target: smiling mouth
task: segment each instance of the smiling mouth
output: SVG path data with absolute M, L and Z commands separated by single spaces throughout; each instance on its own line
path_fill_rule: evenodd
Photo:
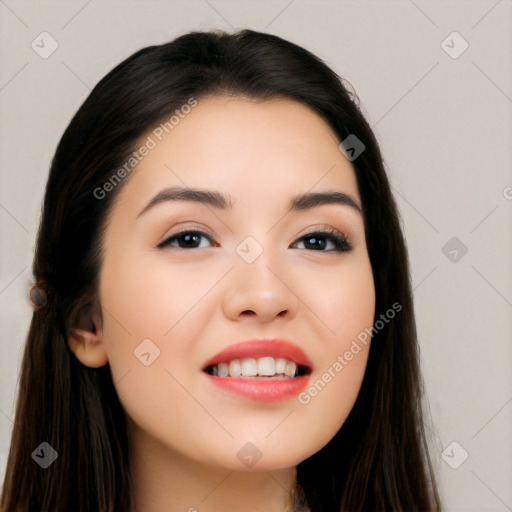
M 286 358 L 261 357 L 259 358 L 242 358 L 234 359 L 205 367 L 203 371 L 212 376 L 224 378 L 229 378 L 259 380 L 288 380 L 308 375 L 312 372 L 308 366 L 298 364 Z

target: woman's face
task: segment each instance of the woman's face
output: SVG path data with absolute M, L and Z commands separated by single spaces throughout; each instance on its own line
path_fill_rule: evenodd
M 103 318 L 102 335 L 117 392 L 128 418 L 132 443 L 148 441 L 166 453 L 225 468 L 265 470 L 294 466 L 320 449 L 335 435 L 351 410 L 359 390 L 369 349 L 356 338 L 373 324 L 375 299 L 372 272 L 367 251 L 360 199 L 352 165 L 340 151 L 334 133 L 318 115 L 304 105 L 288 100 L 258 101 L 217 97 L 205 99 L 176 118 L 171 129 L 156 128 L 140 139 L 149 149 L 121 189 L 105 233 L 99 295 Z M 171 189 L 189 192 L 180 199 L 163 198 L 148 206 L 155 196 Z M 327 201 L 318 195 L 296 201 L 299 195 L 339 193 Z M 216 201 L 206 202 L 191 189 L 208 192 Z M 215 358 L 225 348 L 241 343 L 238 347 Z

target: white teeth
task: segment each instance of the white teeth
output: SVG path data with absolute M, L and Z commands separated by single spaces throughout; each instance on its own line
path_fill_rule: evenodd
M 226 363 L 219 363 L 218 366 L 218 376 L 221 377 L 227 377 L 229 373 L 228 370 L 228 364 Z
M 274 358 L 270 357 L 263 357 L 258 359 L 257 364 L 258 362 L 258 374 L 261 376 L 272 376 L 276 373 L 275 368 L 275 363 Z
M 283 358 L 279 358 L 276 360 L 275 369 L 276 373 L 280 374 L 284 374 L 285 372 L 285 368 L 287 360 Z
M 240 360 L 236 359 L 233 359 L 229 364 L 229 375 L 232 377 L 238 377 L 240 376 L 242 371 L 241 368 Z
M 246 359 L 242 359 L 241 370 L 242 376 L 246 377 L 250 377 L 255 376 L 258 374 L 258 368 L 256 360 L 253 358 L 248 358 Z
M 294 377 L 296 370 L 296 363 L 289 361 L 286 362 L 285 370 L 284 374 L 290 377 Z
M 253 358 L 234 359 L 228 362 L 223 362 L 212 367 L 211 374 L 220 377 L 254 377 L 259 376 L 264 377 L 281 376 L 291 378 L 295 377 L 297 372 L 297 367 L 296 363 L 284 358 L 262 357 L 257 359 Z

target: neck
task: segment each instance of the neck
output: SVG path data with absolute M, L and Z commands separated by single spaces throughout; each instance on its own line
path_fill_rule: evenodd
M 206 464 L 186 457 L 140 432 L 130 438 L 130 468 L 133 485 L 133 496 L 131 512 L 213 512 L 221 510 L 225 512 L 284 512 L 288 510 L 291 491 L 295 483 L 296 467 L 264 471 L 238 471 Z

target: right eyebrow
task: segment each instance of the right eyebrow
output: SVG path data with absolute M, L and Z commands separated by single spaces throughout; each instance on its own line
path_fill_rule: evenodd
M 196 202 L 209 205 L 214 207 L 217 209 L 225 209 L 232 208 L 233 202 L 231 198 L 219 192 L 215 191 L 176 187 L 171 187 L 163 190 L 153 197 L 145 207 L 141 210 L 137 216 L 138 217 L 154 206 L 163 202 L 170 201 L 185 201 Z

